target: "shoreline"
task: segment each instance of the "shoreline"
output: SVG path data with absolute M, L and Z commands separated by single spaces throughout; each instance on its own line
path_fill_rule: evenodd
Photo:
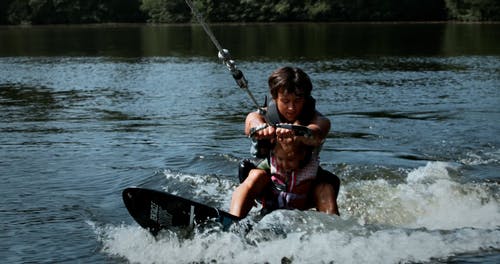
M 447 20 L 442 21 L 339 21 L 335 22 L 317 21 L 300 21 L 278 22 L 220 22 L 208 23 L 208 24 L 217 26 L 218 25 L 232 26 L 251 25 L 274 25 L 281 24 L 285 25 L 290 24 L 290 25 L 299 24 L 310 24 L 355 25 L 378 25 L 378 24 L 382 25 L 399 24 L 403 25 L 416 24 L 491 24 L 500 24 L 500 21 L 469 21 Z M 146 22 L 142 23 L 114 22 L 107 22 L 105 23 L 93 23 L 71 24 L 19 24 L 17 25 L 1 24 L 0 28 L 6 28 L 10 27 L 14 28 L 47 27 L 127 27 L 150 26 L 156 26 L 160 27 L 164 26 L 181 27 L 193 26 L 194 25 L 199 26 L 199 23 L 150 23 Z

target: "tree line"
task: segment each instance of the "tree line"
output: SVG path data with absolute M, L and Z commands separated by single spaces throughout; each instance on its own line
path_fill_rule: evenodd
M 346 21 L 439 21 L 453 20 L 464 21 L 500 21 L 500 0 L 495 0 L 191 0 L 207 21 L 214 22 L 280 22 L 313 21 L 333 22 Z M 0 24 L 18 25 L 23 24 L 67 24 L 125 22 L 134 23 L 185 23 L 193 20 L 191 11 L 183 0 L 0 0 Z

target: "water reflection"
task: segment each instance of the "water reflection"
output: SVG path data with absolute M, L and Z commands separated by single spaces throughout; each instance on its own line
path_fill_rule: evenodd
M 12 121 L 16 120 L 31 121 L 45 121 L 50 119 L 51 112 L 61 107 L 49 88 L 41 86 L 34 87 L 17 84 L 0 84 L 0 106 L 4 109 L 0 115 L 3 121 Z
M 404 119 L 425 120 L 437 120 L 442 121 L 448 119 L 449 117 L 446 112 L 440 111 L 432 111 L 410 112 L 386 111 L 375 111 L 371 112 L 352 112 L 340 113 L 337 115 L 342 115 L 365 116 L 369 118 L 376 118 L 399 119 Z
M 223 46 L 229 49 L 235 57 L 246 60 L 258 58 L 281 58 L 291 60 L 336 58 L 340 57 L 393 56 L 436 56 L 485 55 L 500 55 L 500 49 L 496 42 L 500 37 L 499 24 L 406 23 L 352 24 L 330 23 L 301 23 L 297 24 L 221 24 L 211 25 L 212 30 Z M 128 25 L 9 27 L 0 27 L 0 56 L 100 56 L 124 58 L 164 56 L 183 57 L 203 56 L 214 57 L 217 52 L 200 26 L 196 24 L 168 25 Z

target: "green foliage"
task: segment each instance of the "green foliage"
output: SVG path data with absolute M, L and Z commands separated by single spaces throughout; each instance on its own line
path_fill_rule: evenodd
M 184 1 L 180 0 L 175 1 L 171 0 L 141 0 L 142 4 L 140 5 L 140 9 L 149 16 L 149 22 L 160 23 L 168 23 L 185 22 L 189 21 L 191 16 L 189 12 L 189 9 Z
M 328 3 L 330 2 L 325 0 L 326 1 L 317 1 L 307 6 L 305 10 L 307 12 L 307 16 L 314 20 L 327 20 L 328 17 L 331 12 L 331 10 L 332 6 Z
M 454 20 L 469 21 L 500 21 L 500 1 L 496 0 L 445 0 L 446 6 L 448 13 L 449 18 Z
M 432 21 L 449 19 L 471 21 L 483 21 L 500 20 L 500 1 L 496 0 L 192 0 L 207 21 L 214 22 L 271 22 L 296 21 Z M 32 24 L 130 22 L 177 23 L 188 22 L 193 19 L 191 12 L 184 0 L 0 0 L 0 24 Z
M 8 23 L 17 24 L 28 23 L 26 22 L 30 19 L 29 15 L 29 11 L 28 0 L 25 0 L 21 1 L 11 1 L 10 5 L 8 5 L 7 11 L 6 15 L 7 15 L 6 19 Z
M 1 15 L 0 22 L 10 24 L 48 24 L 71 23 L 90 23 L 113 22 L 139 22 L 144 21 L 144 15 L 140 12 L 139 7 L 140 0 L 2 0 L 0 15 Z

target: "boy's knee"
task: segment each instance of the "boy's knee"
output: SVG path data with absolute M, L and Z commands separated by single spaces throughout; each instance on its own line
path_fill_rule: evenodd
M 330 214 L 335 214 L 339 215 L 338 206 L 337 208 L 336 198 L 337 194 L 333 185 L 328 183 L 320 183 L 315 188 L 315 197 L 316 207 L 318 211 L 324 212 Z

